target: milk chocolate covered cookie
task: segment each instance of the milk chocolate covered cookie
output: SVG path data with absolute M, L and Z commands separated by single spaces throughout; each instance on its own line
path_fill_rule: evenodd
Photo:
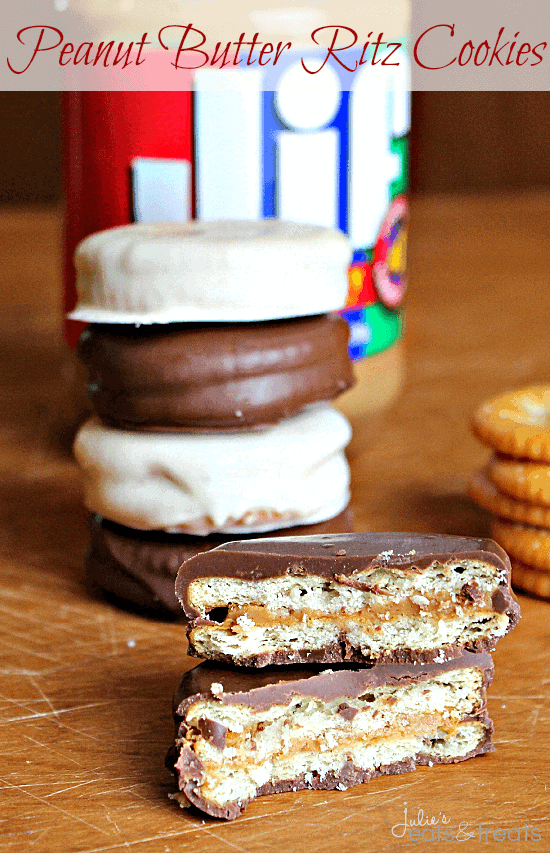
M 390 664 L 364 668 L 339 666 L 333 670 L 274 668 L 259 673 L 201 664 L 185 675 L 175 696 L 176 739 L 174 748 L 168 753 L 167 766 L 174 771 L 180 792 L 171 796 L 183 806 L 193 805 L 210 816 L 229 820 L 238 817 L 250 800 L 260 795 L 307 788 L 344 790 L 375 776 L 408 772 L 420 765 L 457 762 L 492 750 L 492 724 L 485 709 L 487 685 L 492 681 L 493 668 L 489 654 L 468 654 L 444 663 L 419 666 Z
M 303 537 L 288 537 L 229 543 L 185 562 L 177 575 L 176 592 L 189 619 L 189 653 L 200 657 L 259 667 L 275 663 L 360 661 L 425 662 L 455 656 L 465 649 L 475 651 L 489 649 L 518 622 L 519 608 L 510 589 L 510 562 L 503 549 L 491 540 L 404 533 L 361 533 Z
M 92 584 L 120 601 L 133 605 L 137 609 L 163 616 L 178 616 L 183 618 L 183 613 L 175 592 L 174 585 L 177 572 L 182 563 L 199 553 L 209 550 L 228 541 L 231 537 L 215 534 L 208 536 L 193 536 L 182 534 L 169 534 L 162 531 L 139 531 L 108 521 L 100 516 L 91 516 L 90 521 L 91 540 L 86 559 L 87 578 Z M 349 507 L 336 517 L 315 525 L 304 525 L 291 529 L 297 535 L 313 535 L 325 533 L 351 532 L 353 528 L 353 512 Z M 288 529 L 272 532 L 271 536 L 288 535 Z
M 89 327 L 81 336 L 78 352 L 89 371 L 88 393 L 98 415 L 105 424 L 126 429 L 171 429 L 200 431 L 254 429 L 273 424 L 296 413 L 309 404 L 332 399 L 354 384 L 348 352 L 349 325 L 335 314 L 289 320 L 246 324 L 180 324 L 144 326 L 118 325 L 97 325 Z

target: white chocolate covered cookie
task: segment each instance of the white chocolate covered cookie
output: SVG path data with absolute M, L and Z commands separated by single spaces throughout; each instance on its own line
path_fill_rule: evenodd
M 321 314 L 343 309 L 348 291 L 347 269 L 351 256 L 348 240 L 341 232 L 317 226 L 291 223 L 272 219 L 261 221 L 195 221 L 179 224 L 138 224 L 119 227 L 93 234 L 81 242 L 76 252 L 78 302 L 70 319 L 99 323 L 246 322 Z
M 345 417 L 328 405 L 320 404 L 261 432 L 211 434 L 137 433 L 105 427 L 95 417 L 85 423 L 76 437 L 74 452 L 83 472 L 86 503 L 89 509 L 112 521 L 137 529 L 156 529 L 202 535 L 217 532 L 243 534 L 296 525 L 317 523 L 339 514 L 349 503 L 349 468 L 343 451 L 351 438 L 351 428 Z

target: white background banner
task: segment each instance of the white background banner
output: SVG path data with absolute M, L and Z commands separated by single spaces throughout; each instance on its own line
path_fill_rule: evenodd
M 410 74 L 412 90 L 550 90 L 550 3 L 541 0 L 519 3 L 496 0 L 412 0 L 390 0 L 359 3 L 344 0 L 278 0 L 276 9 L 269 0 L 183 0 L 177 3 L 170 0 L 23 0 L 2 11 L 0 79 L 3 90 L 75 90 L 80 91 L 153 90 L 178 91 L 191 88 L 196 69 L 249 70 L 261 75 L 263 88 L 270 89 L 271 77 L 290 52 L 300 60 L 298 87 L 328 68 L 337 73 L 342 89 L 353 90 L 355 78 L 366 68 L 372 70 L 373 83 L 387 75 Z M 216 88 L 232 89 L 232 74 L 221 74 Z

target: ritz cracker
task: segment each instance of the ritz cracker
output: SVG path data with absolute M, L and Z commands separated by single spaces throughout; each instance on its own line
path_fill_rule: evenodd
M 319 66 L 316 74 L 305 74 L 301 64 L 302 51 L 288 52 L 269 68 L 198 69 L 194 72 L 190 91 L 164 92 L 145 91 L 73 92 L 65 93 L 65 178 L 67 207 L 65 239 L 65 311 L 71 311 L 76 301 L 72 256 L 79 241 L 94 231 L 134 222 L 278 218 L 339 228 L 349 236 L 354 252 L 349 272 L 349 296 L 343 314 L 350 326 L 350 354 L 359 369 L 372 356 L 390 349 L 401 338 L 402 304 L 406 289 L 406 255 L 409 100 L 408 67 L 403 62 L 389 69 L 366 64 L 350 76 L 340 65 L 323 62 L 323 52 L 308 56 L 309 68 Z M 83 325 L 67 320 L 67 338 L 74 347 Z M 386 392 L 396 380 L 395 375 L 383 383 Z

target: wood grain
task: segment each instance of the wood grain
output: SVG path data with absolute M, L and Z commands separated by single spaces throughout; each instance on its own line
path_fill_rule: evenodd
M 172 735 L 170 696 L 184 670 L 189 667 L 181 625 L 155 622 L 117 609 L 90 596 L 83 584 L 82 562 L 87 537 L 78 476 L 64 448 L 76 417 L 71 397 L 71 367 L 60 335 L 59 219 L 54 211 L 4 211 L 0 223 L 0 388 L 4 413 L 0 436 L 0 724 L 3 734 L 0 751 L 0 849 L 87 853 L 134 850 L 138 853 L 234 851 L 426 851 L 439 844 L 394 837 L 391 828 L 403 822 L 405 803 L 410 817 L 446 815 L 448 827 L 474 834 L 462 849 L 532 850 L 550 848 L 548 769 L 550 756 L 550 605 L 522 597 L 523 619 L 516 631 L 499 645 L 489 707 L 496 724 L 496 753 L 461 765 L 420 770 L 413 774 L 382 779 L 342 792 L 301 792 L 260 799 L 237 822 L 226 825 L 191 816 L 167 800 L 174 785 L 162 762 Z M 468 415 L 481 399 L 507 388 L 550 379 L 548 340 L 550 244 L 550 198 L 530 195 L 481 198 L 430 198 L 414 202 L 404 388 L 397 402 L 377 414 L 365 410 L 356 396 L 351 411 L 355 434 L 350 450 L 354 503 L 359 529 L 419 530 L 475 534 L 485 531 L 485 518 L 463 497 L 466 478 L 488 455 L 468 433 Z M 491 833 L 498 828 L 511 830 L 527 826 L 539 829 L 542 841 L 495 841 Z

